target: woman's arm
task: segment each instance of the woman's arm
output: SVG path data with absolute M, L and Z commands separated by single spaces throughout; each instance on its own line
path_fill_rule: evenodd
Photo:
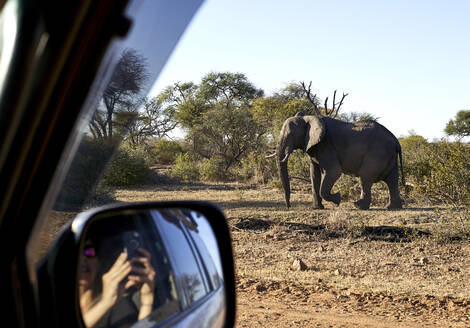
M 130 276 L 129 274 L 129 281 L 133 281 L 136 285 L 140 285 L 140 298 L 141 306 L 139 312 L 138 319 L 140 320 L 150 315 L 153 309 L 154 301 L 155 278 L 156 274 L 155 271 L 151 265 L 151 256 L 149 252 L 144 249 L 139 248 L 139 252 L 144 256 L 130 260 L 133 264 L 137 262 L 141 264 L 139 267 L 134 267 Z
M 102 276 L 102 283 L 103 289 L 101 297 L 99 301 L 82 315 L 86 327 L 94 327 L 99 321 L 116 303 L 123 294 L 127 286 L 125 286 L 121 283 L 128 275 L 132 269 L 130 262 L 127 259 L 127 253 L 121 253 L 109 271 Z

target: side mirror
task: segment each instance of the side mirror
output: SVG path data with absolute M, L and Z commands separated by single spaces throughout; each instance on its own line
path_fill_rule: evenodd
M 207 203 L 195 202 L 165 202 L 161 203 L 142 203 L 107 206 L 82 213 L 73 220 L 61 233 L 38 268 L 38 282 L 41 313 L 46 306 L 48 315 L 42 321 L 43 325 L 76 326 L 80 323 L 86 327 L 101 326 L 112 327 L 119 326 L 146 327 L 175 326 L 230 327 L 234 326 L 235 310 L 235 293 L 233 259 L 229 232 L 224 215 L 218 208 Z

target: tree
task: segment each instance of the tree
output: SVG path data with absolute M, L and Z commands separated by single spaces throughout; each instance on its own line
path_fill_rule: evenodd
M 168 137 L 168 133 L 175 129 L 177 123 L 174 118 L 175 110 L 174 106 L 165 106 L 165 98 L 161 97 L 156 97 L 144 102 L 143 106 L 138 108 L 138 110 L 134 112 L 125 112 L 129 115 L 135 115 L 134 119 L 130 118 L 125 121 L 129 122 L 127 129 L 128 134 L 126 138 L 134 149 L 139 145 L 143 144 L 151 138 L 155 137 L 159 138 Z
M 457 112 L 456 116 L 454 120 L 451 119 L 447 124 L 444 130 L 445 133 L 450 136 L 455 136 L 459 139 L 470 136 L 470 110 L 462 110 Z
M 255 100 L 263 95 L 263 91 L 255 87 L 244 74 L 239 73 L 221 72 L 217 73 L 213 72 L 204 76 L 199 85 L 192 83 L 178 83 L 166 89 L 162 95 L 175 110 L 175 117 L 178 122 L 187 132 L 187 137 L 192 144 L 194 153 L 203 158 L 210 159 L 222 164 L 226 171 L 245 156 L 249 150 L 256 148 L 263 137 L 264 130 L 253 118 L 250 108 Z
M 250 109 L 254 118 L 264 129 L 270 140 L 275 140 L 285 119 L 292 116 L 301 111 L 308 115 L 314 115 L 314 109 L 308 100 L 304 97 L 304 91 L 301 85 L 297 83 L 291 83 L 276 92 L 271 96 L 258 98 L 253 101 L 253 105 Z M 318 98 L 314 98 L 317 105 L 319 104 Z
M 89 126 L 92 133 L 95 138 L 104 139 L 112 139 L 114 130 L 115 114 L 119 112 L 133 112 L 141 101 L 140 93 L 148 79 L 148 67 L 146 58 L 139 54 L 133 49 L 125 49 L 122 54 L 114 70 L 110 80 L 103 94 L 98 108 L 95 112 Z M 134 118 L 137 116 L 131 115 L 120 117 Z M 121 122 L 121 126 L 126 125 Z

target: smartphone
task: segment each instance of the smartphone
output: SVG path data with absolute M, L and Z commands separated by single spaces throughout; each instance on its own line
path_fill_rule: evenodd
M 128 259 L 131 259 L 135 257 L 139 257 L 142 256 L 138 250 L 139 248 L 143 248 L 143 240 L 139 232 L 138 232 L 134 230 L 130 231 L 124 231 L 122 237 L 123 245 L 123 249 L 128 255 Z

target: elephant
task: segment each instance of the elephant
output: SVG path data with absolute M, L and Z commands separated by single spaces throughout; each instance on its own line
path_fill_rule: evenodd
M 313 208 L 323 209 L 322 200 L 332 202 L 339 206 L 341 199 L 340 193 L 331 193 L 331 189 L 342 173 L 359 177 L 362 185 L 361 198 L 354 203 L 358 209 L 369 209 L 371 201 L 371 188 L 373 183 L 383 181 L 387 184 L 390 193 L 388 209 L 401 209 L 403 203 L 399 191 L 399 173 L 397 159 L 397 154 L 399 155 L 403 185 L 405 182 L 403 170 L 401 146 L 396 137 L 386 128 L 374 120 L 367 120 L 352 123 L 321 115 L 305 115 L 301 112 L 289 118 L 283 123 L 275 155 L 277 159 L 279 172 L 285 195 L 286 206 L 290 208 L 290 185 L 288 171 L 288 158 L 295 149 L 301 149 L 310 156 L 310 178 L 312 186 L 313 200 Z

